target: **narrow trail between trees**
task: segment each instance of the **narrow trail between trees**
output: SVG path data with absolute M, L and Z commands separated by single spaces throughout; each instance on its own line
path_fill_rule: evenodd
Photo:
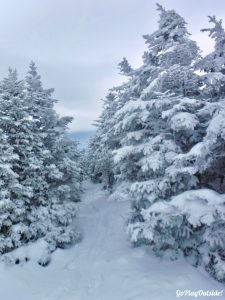
M 146 248 L 133 248 L 126 235 L 125 224 L 131 206 L 127 200 L 121 202 L 109 199 L 107 192 L 101 190 L 101 186 L 86 182 L 85 191 L 80 208 L 78 223 L 83 235 L 83 240 L 72 248 L 65 250 L 57 250 L 53 255 L 51 264 L 44 268 L 31 261 L 23 266 L 0 266 L 0 281 L 1 299 L 6 300 L 129 300 L 169 300 L 176 299 L 176 290 L 202 290 L 222 289 L 222 285 L 209 278 L 206 274 L 194 268 L 182 260 L 174 262 L 162 260 L 148 253 Z M 215 299 L 215 297 L 201 297 L 201 299 Z

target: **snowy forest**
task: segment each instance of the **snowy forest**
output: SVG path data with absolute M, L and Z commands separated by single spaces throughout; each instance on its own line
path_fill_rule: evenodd
M 211 15 L 201 31 L 212 39 L 214 50 L 204 56 L 196 41 L 191 38 L 185 19 L 174 10 L 157 4 L 158 29 L 142 36 L 147 47 L 142 57 L 142 65 L 134 69 L 125 56 L 117 66 L 124 83 L 110 88 L 103 102 L 102 113 L 95 122 L 96 129 L 87 146 L 83 148 L 70 135 L 69 127 L 73 117 L 59 115 L 55 110 L 54 89 L 45 89 L 35 63 L 31 62 L 24 80 L 20 79 L 16 70 L 10 68 L 8 74 L 0 83 L 0 240 L 0 275 L 6 288 L 3 290 L 4 300 L 15 300 L 17 295 L 8 291 L 11 281 L 16 282 L 22 273 L 22 279 L 16 289 L 22 299 L 71 300 L 95 299 L 118 300 L 176 299 L 178 290 L 216 290 L 205 296 L 222 296 L 225 282 L 225 30 L 221 19 Z M 24 284 L 30 280 L 30 274 L 35 277 L 45 294 L 40 294 L 33 283 Z M 25 285 L 22 293 L 19 287 Z M 217 289 L 221 294 L 216 295 Z
M 195 41 L 191 40 L 184 19 L 173 10 L 167 10 L 158 4 L 159 18 L 158 30 L 149 35 L 143 35 L 148 50 L 143 54 L 143 65 L 137 69 L 133 69 L 125 57 L 119 65 L 120 73 L 129 79 L 120 86 L 111 88 L 105 100 L 103 111 L 97 123 L 97 131 L 89 146 L 88 155 L 88 172 L 94 182 L 103 182 L 106 189 L 113 189 L 118 182 L 128 183 L 132 206 L 131 214 L 128 219 L 128 230 L 132 243 L 137 246 L 144 244 L 149 246 L 157 256 L 167 255 L 174 259 L 183 254 L 195 266 L 202 265 L 210 275 L 220 281 L 225 282 L 225 220 L 224 199 L 225 185 L 224 179 L 225 169 L 225 110 L 225 32 L 221 21 L 212 16 L 209 20 L 211 27 L 203 30 L 214 40 L 215 46 L 214 51 L 205 57 L 201 57 L 201 53 Z

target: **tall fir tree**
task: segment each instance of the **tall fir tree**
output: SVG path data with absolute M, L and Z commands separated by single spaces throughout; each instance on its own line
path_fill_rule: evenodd
M 11 199 L 15 205 L 15 209 L 14 213 L 18 215 L 15 227 L 17 231 L 17 242 L 13 242 L 11 248 L 16 247 L 36 237 L 37 233 L 28 218 L 29 212 L 33 202 L 34 190 L 29 176 L 36 171 L 40 166 L 41 163 L 34 154 L 37 146 L 36 137 L 32 131 L 32 122 L 25 103 L 25 93 L 24 82 L 17 79 L 17 72 L 10 69 L 8 77 L 5 78 L 1 84 L 0 99 L 0 129 L 6 134 L 8 143 L 10 144 L 14 157 L 15 157 L 12 163 L 12 170 L 16 175 L 18 182 L 17 189 L 11 193 Z M 8 249 L 5 249 L 4 252 Z
M 16 71 L 9 69 L 9 75 L 0 83 L 0 120 L 1 158 L 0 170 L 1 198 L 0 203 L 1 207 L 0 222 L 0 252 L 5 253 L 23 244 L 43 237 L 49 244 L 49 252 L 58 247 L 64 247 L 80 239 L 80 235 L 74 225 L 73 221 L 76 214 L 76 202 L 80 200 L 82 174 L 79 162 L 80 155 L 76 143 L 70 140 L 67 134 L 67 127 L 72 118 L 68 117 L 59 118 L 54 109 L 55 100 L 51 96 L 53 90 L 44 90 L 34 63 L 31 63 L 29 71 L 25 81 L 18 80 Z
M 43 190 L 38 189 L 45 202 L 45 207 L 49 217 L 43 219 L 42 227 L 44 228 L 47 241 L 52 245 L 53 249 L 56 247 L 64 247 L 65 245 L 80 239 L 79 233 L 73 225 L 73 219 L 76 214 L 76 202 L 80 200 L 82 174 L 79 162 L 79 154 L 76 143 L 70 140 L 66 132 L 68 124 L 72 121 L 72 117 L 64 117 L 60 118 L 56 113 L 54 109 L 54 103 L 57 101 L 51 97 L 53 89 L 45 90 L 42 86 L 41 80 L 34 63 L 32 61 L 26 80 L 27 93 L 26 98 L 29 109 L 29 113 L 33 121 L 33 130 L 40 141 L 42 150 L 39 154 L 43 163 L 42 176 L 42 186 Z M 44 216 L 41 207 L 41 212 L 37 211 L 36 213 Z

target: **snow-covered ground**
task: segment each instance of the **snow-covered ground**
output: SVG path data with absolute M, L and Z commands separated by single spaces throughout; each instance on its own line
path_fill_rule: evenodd
M 82 242 L 67 250 L 58 250 L 53 254 L 51 264 L 45 268 L 38 265 L 36 261 L 41 254 L 42 242 L 17 250 L 16 254 L 25 255 L 32 258 L 29 262 L 11 266 L 0 263 L 0 299 L 5 300 L 152 300 L 169 300 L 176 299 L 176 290 L 217 290 L 221 291 L 224 287 L 216 282 L 203 272 L 194 268 L 182 260 L 174 262 L 163 261 L 147 253 L 145 248 L 133 248 L 126 236 L 125 227 L 125 221 L 129 212 L 129 201 L 116 201 L 114 197 L 109 198 L 106 192 L 101 190 L 101 186 L 87 183 L 83 201 L 80 205 L 79 225 L 82 230 L 83 236 Z M 216 299 L 213 297 L 202 297 L 199 299 Z M 219 300 L 224 297 L 215 297 Z

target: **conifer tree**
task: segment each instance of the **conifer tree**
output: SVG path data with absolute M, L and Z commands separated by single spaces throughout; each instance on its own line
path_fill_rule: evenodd
M 176 155 L 190 148 L 198 136 L 200 130 L 198 117 L 195 115 L 196 109 L 202 107 L 201 101 L 189 98 L 187 96 L 194 97 L 198 95 L 198 77 L 194 74 L 191 64 L 198 59 L 198 48 L 194 42 L 189 39 L 189 34 L 186 29 L 184 20 L 178 14 L 173 11 L 167 11 L 158 4 L 158 9 L 160 13 L 159 29 L 150 36 L 145 36 L 149 51 L 145 53 L 143 69 L 152 70 L 148 80 L 144 79 L 146 83 L 142 86 L 142 76 L 139 68 L 136 75 L 139 79 L 139 93 L 138 97 L 130 96 L 124 106 L 115 113 L 115 135 L 119 134 L 124 137 L 121 142 L 122 147 L 114 151 L 116 162 L 120 169 L 121 178 L 134 182 L 132 189 L 138 199 L 147 205 L 149 197 L 151 198 L 150 203 L 162 197 L 167 197 L 185 186 L 182 181 L 189 181 L 193 186 L 197 180 L 193 179 L 181 178 L 179 180 L 172 178 L 172 174 L 164 172 L 171 164 Z M 189 49 L 189 56 L 182 58 L 185 54 L 186 49 Z M 139 209 L 143 209 L 141 203 Z
M 76 214 L 76 207 L 75 203 L 80 199 L 82 177 L 79 162 L 79 154 L 76 143 L 69 140 L 66 132 L 68 124 L 72 121 L 72 117 L 64 117 L 60 118 L 55 112 L 54 107 L 55 100 L 51 97 L 53 89 L 45 90 L 42 86 L 41 80 L 37 72 L 35 64 L 32 61 L 26 80 L 27 93 L 26 98 L 29 109 L 29 113 L 33 121 L 33 130 L 40 141 L 41 149 L 39 155 L 43 163 L 42 174 L 42 184 L 43 190 L 38 190 L 41 194 L 44 200 L 44 210 L 42 206 L 36 213 L 44 216 L 43 221 L 42 227 L 46 236 L 46 240 L 54 247 L 61 247 L 72 242 L 80 239 L 79 233 L 72 225 L 73 219 Z M 48 218 L 45 217 L 47 211 Z
M 181 131 L 182 135 L 176 142 L 183 151 L 175 156 L 170 167 L 166 168 L 166 173 L 172 174 L 177 183 L 181 182 L 183 188 L 177 190 L 174 194 L 181 193 L 177 196 L 171 198 L 172 195 L 160 198 L 151 205 L 142 205 L 141 213 L 134 215 L 133 219 L 129 226 L 134 243 L 148 242 L 158 256 L 169 252 L 170 257 L 174 259 L 182 253 L 186 256 L 191 263 L 196 266 L 201 265 L 215 278 L 221 282 L 225 282 L 224 261 L 224 249 L 225 241 L 222 233 L 225 227 L 224 208 L 224 198 L 211 190 L 203 189 L 209 187 L 214 190 L 223 191 L 224 185 L 223 181 L 224 175 L 224 121 L 223 68 L 224 53 L 220 43 L 224 38 L 224 32 L 221 28 L 221 22 L 217 22 L 215 18 L 209 18 L 215 24 L 215 28 L 209 30 L 211 35 L 216 41 L 215 51 L 195 64 L 207 73 L 200 80 L 205 82 L 198 92 L 200 96 L 195 99 L 184 98 L 171 108 L 164 111 L 161 116 L 167 120 L 168 126 L 176 131 Z M 190 135 L 191 140 L 185 138 L 186 144 L 185 149 L 179 142 L 184 135 L 183 131 L 186 126 Z M 191 190 L 191 179 L 196 181 L 196 186 L 199 190 Z M 161 189 L 161 182 L 156 186 Z M 187 105 L 190 107 L 187 115 Z M 185 175 L 188 181 L 183 180 Z M 173 187 L 169 186 L 170 193 Z
M 213 28 L 202 29 L 203 32 L 209 32 L 209 36 L 214 40 L 215 44 L 214 51 L 207 55 L 196 64 L 195 67 L 197 70 L 199 69 L 205 73 L 202 77 L 203 86 L 203 90 L 205 97 L 217 99 L 225 95 L 225 33 L 224 29 L 222 25 L 222 20 L 218 20 L 213 16 L 209 16 L 209 22 L 213 24 Z
M 178 163 L 185 166 L 191 172 L 195 172 L 199 174 L 200 182 L 201 186 L 211 188 L 220 192 L 224 192 L 224 173 L 225 169 L 224 160 L 223 126 L 224 110 L 224 89 L 225 77 L 224 73 L 225 67 L 225 33 L 221 21 L 217 21 L 215 17 L 209 17 L 209 22 L 215 25 L 211 28 L 201 30 L 204 32 L 209 32 L 210 37 L 214 38 L 215 44 L 214 51 L 204 57 L 197 63 L 195 67 L 206 73 L 200 77 L 203 82 L 201 90 L 201 97 L 205 97 L 205 103 L 203 108 L 199 111 L 199 115 L 206 129 L 203 137 L 199 139 L 192 149 L 180 157 Z
M 24 82 L 17 79 L 17 72 L 10 69 L 8 77 L 5 78 L 1 84 L 0 101 L 0 129 L 6 134 L 8 143 L 11 147 L 14 159 L 12 163 L 12 170 L 16 175 L 18 182 L 17 189 L 10 192 L 11 199 L 15 207 L 15 213 L 18 215 L 16 229 L 17 227 L 17 243 L 12 244 L 12 248 L 16 247 L 22 243 L 29 241 L 31 239 L 36 238 L 37 234 L 34 228 L 29 221 L 28 217 L 30 209 L 33 204 L 34 189 L 32 185 L 32 181 L 30 175 L 39 169 L 41 163 L 34 154 L 36 150 L 37 142 L 31 126 L 32 121 L 26 107 L 25 101 Z
M 29 71 L 25 81 L 18 80 L 16 71 L 9 69 L 9 75 L 0 83 L 0 138 L 1 142 L 0 155 L 1 212 L 0 217 L 0 252 L 5 253 L 27 242 L 43 238 L 49 243 L 49 250 L 53 251 L 56 247 L 63 247 L 80 239 L 80 234 L 74 226 L 73 221 L 76 214 L 76 203 L 80 199 L 82 175 L 79 160 L 80 156 L 76 143 L 69 139 L 66 131 L 68 125 L 72 118 L 68 117 L 59 118 L 54 109 L 55 100 L 51 96 L 53 90 L 44 90 L 34 63 L 31 63 Z

